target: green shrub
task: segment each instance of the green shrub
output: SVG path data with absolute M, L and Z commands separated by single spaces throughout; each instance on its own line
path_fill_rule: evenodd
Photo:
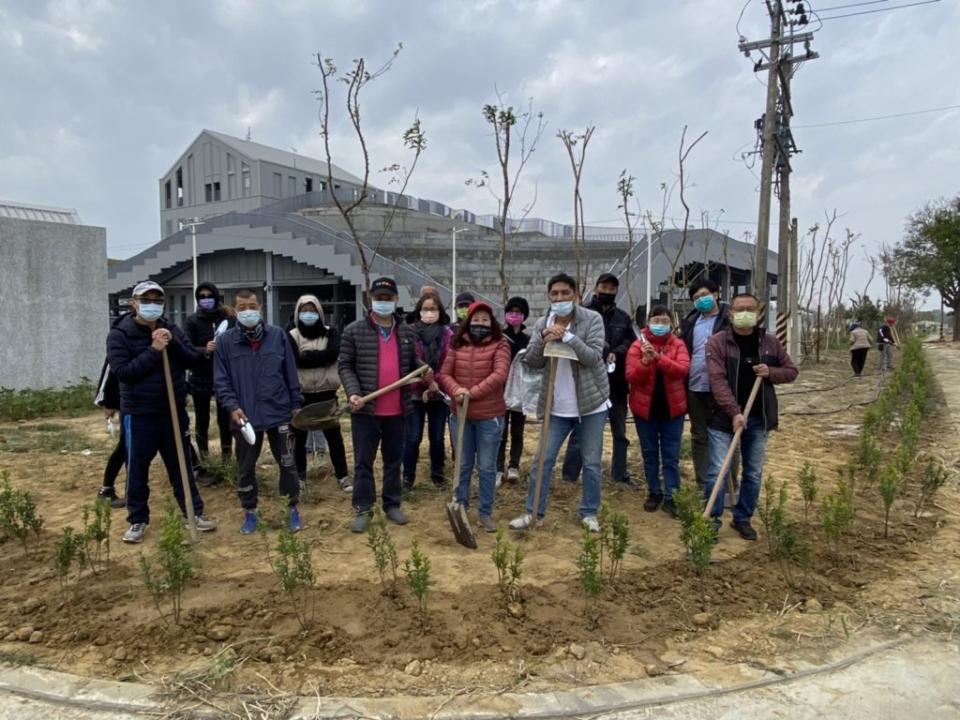
M 808 519 L 809 510 L 817 499 L 817 475 L 811 464 L 807 460 L 804 464 L 798 476 L 798 484 L 800 488 L 803 501 L 804 515 L 804 521 Z
M 581 545 L 581 551 L 576 562 L 578 583 L 584 592 L 585 600 L 584 612 L 589 626 L 595 627 L 597 623 L 596 599 L 603 590 L 603 582 L 601 566 L 601 544 L 598 536 L 584 528 L 582 532 Z
M 5 421 L 27 420 L 46 415 L 62 415 L 79 416 L 93 411 L 92 402 L 96 389 L 86 377 L 81 382 L 62 389 L 24 390 L 17 391 L 7 388 L 0 388 L 0 420 Z
M 98 564 L 102 566 L 109 563 L 110 551 L 110 536 L 112 520 L 110 503 L 94 500 L 92 518 L 88 507 L 83 508 L 82 551 L 86 561 L 96 574 Z
M 901 474 L 898 464 L 892 464 L 885 467 L 881 473 L 880 477 L 879 490 L 884 506 L 884 537 L 888 537 L 889 518 L 892 507 L 900 488 Z
M 155 558 L 156 565 L 141 552 L 140 557 L 141 576 L 163 621 L 168 621 L 162 607 L 164 599 L 170 603 L 172 619 L 176 625 L 180 623 L 183 593 L 190 579 L 197 574 L 191 547 L 187 543 L 186 530 L 179 510 L 170 502 L 163 517 Z
M 417 541 L 413 540 L 411 551 L 411 559 L 406 561 L 404 567 L 411 591 L 418 601 L 418 615 L 422 629 L 428 626 L 428 608 L 427 601 L 430 588 L 433 582 L 430 576 L 431 563 L 428 557 L 419 549 Z
M 522 565 L 524 557 L 522 550 L 519 545 L 515 546 L 505 540 L 505 536 L 502 526 L 497 530 L 494 549 L 490 555 L 498 575 L 498 585 L 502 595 L 510 601 L 517 601 L 520 596 L 519 581 L 522 574 Z
M 82 536 L 76 534 L 74 528 L 69 526 L 64 528 L 55 548 L 54 561 L 61 592 L 65 592 L 69 584 L 69 578 L 71 569 L 81 552 L 82 542 Z
M 823 498 L 821 506 L 821 520 L 823 528 L 833 545 L 835 555 L 839 556 L 842 540 L 851 528 L 854 516 L 853 493 L 847 482 L 841 479 L 833 492 Z
M 315 609 L 315 600 L 314 589 L 316 580 L 312 560 L 312 549 L 310 543 L 302 538 L 301 534 L 293 532 L 289 529 L 291 514 L 289 506 L 284 508 L 284 518 L 283 525 L 279 532 L 275 550 L 276 554 L 271 558 L 264 522 L 259 524 L 267 549 L 267 556 L 284 596 L 288 599 L 302 630 L 308 630 L 313 620 Z
M 795 526 L 787 521 L 786 512 L 788 493 L 786 482 L 778 485 L 772 476 L 765 481 L 763 499 L 757 509 L 764 525 L 770 557 L 777 561 L 786 582 L 792 587 L 796 586 L 792 566 L 804 566 L 810 557 L 810 547 L 799 534 Z
M 372 520 L 368 526 L 367 533 L 367 544 L 372 553 L 384 593 L 392 597 L 396 597 L 398 578 L 397 572 L 399 565 L 395 544 L 388 530 L 385 518 L 379 506 L 376 506 Z M 387 583 L 387 573 L 389 569 L 391 582 Z
M 691 484 L 682 486 L 674 495 L 675 502 L 681 527 L 681 541 L 686 549 L 686 557 L 690 561 L 697 576 L 702 577 L 709 566 L 713 547 L 716 542 L 717 534 L 710 519 L 703 516 L 702 498 L 699 490 Z
M 936 493 L 943 487 L 948 478 L 948 474 L 942 463 L 938 460 L 931 459 L 928 463 L 925 469 L 920 488 L 920 493 L 916 502 L 915 517 L 919 518 L 924 506 L 931 502 Z
M 25 554 L 29 552 L 28 542 L 32 534 L 38 541 L 44 520 L 38 513 L 34 496 L 28 491 L 16 489 L 11 486 L 9 480 L 9 471 L 4 470 L 0 476 L 2 483 L 0 487 L 0 529 L 5 537 L 18 539 L 23 547 Z

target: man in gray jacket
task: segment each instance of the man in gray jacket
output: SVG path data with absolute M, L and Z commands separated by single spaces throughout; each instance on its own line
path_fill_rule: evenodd
M 602 315 L 580 305 L 576 281 L 562 272 L 548 281 L 549 313 L 535 324 L 524 362 L 533 369 L 541 369 L 548 363 L 543 351 L 548 342 L 562 342 L 576 354 L 576 361 L 564 358 L 558 359 L 549 431 L 542 458 L 536 458 L 531 469 L 525 513 L 509 523 L 512 529 L 527 529 L 533 524 L 535 486 L 539 462 L 543 462 L 542 486 L 536 518 L 538 524 L 545 515 L 553 469 L 561 447 L 572 432 L 582 456 L 582 495 L 579 513 L 583 525 L 592 532 L 600 532 L 596 515 L 601 503 L 601 465 L 603 445 L 603 432 L 609 407 L 609 383 L 604 353 L 605 335 Z M 538 417 L 544 416 L 546 382 L 538 402 Z

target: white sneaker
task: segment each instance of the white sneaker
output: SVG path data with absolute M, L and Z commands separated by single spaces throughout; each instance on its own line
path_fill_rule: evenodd
M 216 522 L 208 518 L 204 515 L 195 516 L 196 527 L 199 532 L 210 532 L 216 530 L 217 526 Z
M 497 471 L 496 476 L 495 488 L 501 487 L 503 480 L 505 474 L 501 471 Z
M 591 515 L 590 516 L 586 516 L 581 520 L 581 524 L 592 533 L 600 533 L 600 527 L 597 518 Z
M 142 542 L 148 525 L 147 523 L 133 523 L 123 535 L 122 539 L 124 543 L 138 544 Z
M 506 478 L 508 482 L 517 482 L 520 476 L 519 469 L 514 467 L 508 467 L 507 474 Z
M 353 484 L 352 480 L 349 476 L 345 476 L 336 480 L 342 491 L 347 492 L 352 492 L 353 488 Z
M 517 530 L 526 530 L 531 527 L 533 518 L 531 514 L 525 514 L 510 521 L 509 525 L 510 529 Z M 543 519 L 541 518 L 536 521 L 536 527 L 539 528 L 543 526 Z

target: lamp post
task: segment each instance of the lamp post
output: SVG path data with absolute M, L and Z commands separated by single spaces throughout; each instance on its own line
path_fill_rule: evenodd
M 456 301 L 457 289 L 457 274 L 456 251 L 456 244 L 457 234 L 469 230 L 469 228 L 451 228 L 452 248 L 452 272 L 451 291 L 452 295 L 451 300 L 451 305 L 454 305 Z
M 205 224 L 196 217 L 189 222 L 180 222 L 181 230 L 184 227 L 189 227 L 191 232 L 192 250 L 192 260 L 193 288 L 195 298 L 198 286 L 198 255 L 197 250 L 196 227 Z

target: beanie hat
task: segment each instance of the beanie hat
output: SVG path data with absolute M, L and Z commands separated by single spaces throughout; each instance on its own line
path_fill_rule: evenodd
M 512 308 L 520 311 L 523 315 L 525 320 L 529 318 L 530 310 L 528 301 L 522 297 L 516 296 L 509 299 L 504 307 L 505 312 L 509 312 Z

